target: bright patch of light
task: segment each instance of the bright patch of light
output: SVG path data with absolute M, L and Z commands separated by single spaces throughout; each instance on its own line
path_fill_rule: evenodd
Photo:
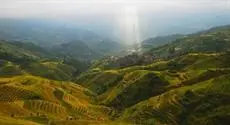
M 128 6 L 124 6 L 122 12 L 121 10 L 122 16 L 119 17 L 123 17 L 121 19 L 121 25 L 123 25 L 119 27 L 122 27 L 123 31 L 124 39 L 125 37 L 125 42 L 128 44 L 138 44 L 136 45 L 140 44 L 140 27 L 139 23 L 138 8 L 136 6 L 132 5 L 126 5 Z

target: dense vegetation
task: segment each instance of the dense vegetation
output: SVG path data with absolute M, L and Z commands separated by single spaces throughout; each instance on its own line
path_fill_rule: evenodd
M 191 34 L 186 37 L 178 39 L 174 41 L 170 44 L 166 44 L 162 46 L 157 48 L 153 48 L 151 51 L 153 54 L 159 57 L 167 58 L 169 57 L 173 57 L 189 53 L 203 52 L 207 53 L 218 52 L 222 52 L 229 51 L 230 45 L 230 38 L 229 40 L 230 34 L 229 32 L 230 26 L 221 26 L 223 27 L 219 27 L 215 28 L 205 31 L 193 34 Z
M 64 24 L 53 21 L 44 20 L 24 19 L 0 19 L 0 40 L 16 41 L 31 42 L 48 49 L 55 49 L 51 51 L 55 51 L 58 52 L 63 51 L 60 53 L 66 56 L 73 55 L 81 59 L 95 59 L 99 57 L 107 54 L 116 53 L 124 49 L 124 45 L 98 35 L 91 31 L 83 29 L 78 28 L 73 25 L 69 26 Z M 27 49 L 33 49 L 33 47 L 27 44 Z
M 186 36 L 178 34 L 174 34 L 176 35 L 161 36 L 153 37 L 154 38 L 149 38 L 143 41 L 141 44 L 142 49 L 144 49 L 146 51 L 150 50 L 148 49 L 156 48 L 165 44 L 167 44 L 180 38 L 186 37 Z
M 229 125 L 230 110 L 230 50 L 230 27 L 226 26 L 212 29 L 183 37 L 159 47 L 155 47 L 147 52 L 120 57 L 113 56 L 99 59 L 90 63 L 85 60 L 79 61 L 78 50 L 71 52 L 77 47 L 84 48 L 85 44 L 80 42 L 65 44 L 54 48 L 54 52 L 38 46 L 32 43 L 27 43 L 3 41 L 0 42 L 0 104 L 1 108 L 0 113 L 0 124 L 44 124 L 61 125 L 66 124 L 87 125 L 132 125 L 132 124 L 145 125 Z M 61 52 L 57 53 L 58 50 L 68 50 L 66 54 Z M 92 49 L 88 48 L 87 52 Z
M 137 124 L 154 125 L 160 124 L 191 125 L 198 124 L 200 125 L 229 124 L 228 116 L 229 118 L 229 110 L 225 110 L 230 106 L 228 101 L 229 95 L 229 87 L 230 83 L 229 79 L 230 67 L 229 63 L 230 61 L 229 46 L 230 30 L 228 26 L 226 27 L 220 27 L 203 32 L 189 35 L 186 37 L 178 39 L 169 44 L 164 45 L 158 48 L 153 48 L 150 52 L 157 57 L 152 64 L 139 64 L 135 66 L 129 66 L 117 68 L 114 69 L 114 65 L 107 65 L 110 63 L 107 58 L 106 63 L 94 65 L 91 70 L 78 77 L 77 82 L 92 90 L 98 94 L 97 99 L 101 102 L 99 103 L 116 109 L 117 113 L 114 117 L 121 121 L 131 122 Z
M 44 49 L 32 43 L 12 42 L 4 41 L 0 41 L 0 53 L 1 63 L 2 61 L 0 68 L 2 72 L 1 73 L 2 75 L 15 76 L 13 75 L 24 74 L 30 74 L 35 76 L 39 76 L 56 80 L 72 80 L 74 76 L 76 76 L 80 73 L 86 70 L 88 66 L 88 63 L 84 61 L 84 62 L 79 61 L 74 57 L 65 56 L 61 55 L 57 55 L 50 51 Z M 9 72 L 11 71 L 12 73 Z

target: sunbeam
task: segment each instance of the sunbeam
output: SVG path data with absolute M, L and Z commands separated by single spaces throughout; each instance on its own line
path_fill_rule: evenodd
M 124 6 L 123 11 L 123 22 L 121 23 L 124 23 L 123 27 L 124 29 L 124 33 L 125 43 L 133 45 L 135 45 L 135 49 L 132 51 L 139 51 L 140 41 L 140 28 L 139 24 L 138 9 L 137 7 L 132 5 L 133 6 Z

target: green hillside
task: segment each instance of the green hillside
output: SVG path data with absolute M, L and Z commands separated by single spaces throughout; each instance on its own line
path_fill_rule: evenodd
M 126 109 L 121 119 L 132 121 L 134 118 L 136 123 L 147 124 L 152 124 L 160 122 L 162 123 L 169 124 L 192 125 L 196 124 L 203 125 L 211 125 L 222 124 L 226 125 L 230 123 L 229 118 L 228 120 L 229 114 L 229 91 L 230 87 L 229 74 L 207 80 L 203 82 L 200 82 L 190 86 L 183 87 L 169 91 L 165 93 L 151 98 L 145 101 L 141 102 L 130 108 Z
M 184 35 L 176 34 L 175 35 L 161 36 L 154 37 L 146 39 L 147 40 L 142 41 L 141 46 L 141 48 L 145 50 L 146 51 L 150 50 L 148 49 L 156 48 L 165 44 L 171 43 L 171 42 L 176 40 L 177 39 L 185 37 Z
M 222 89 L 229 89 L 228 87 L 230 83 L 228 79 L 230 71 L 229 57 L 230 57 L 229 53 L 219 53 L 212 54 L 193 53 L 182 56 L 166 61 L 159 61 L 149 65 L 143 66 L 138 66 L 115 70 L 109 70 L 89 72 L 84 74 L 78 78 L 77 83 L 82 83 L 82 85 L 94 91 L 98 94 L 97 99 L 101 104 L 115 108 L 118 114 L 112 117 L 119 117 L 118 120 L 129 122 L 134 122 L 140 124 L 205 124 L 209 125 L 211 123 L 213 124 L 218 123 L 222 120 L 226 120 L 227 115 L 222 106 L 222 101 L 217 104 L 215 102 L 216 97 L 220 97 L 220 100 L 226 101 L 227 97 L 222 96 Z M 219 108 L 221 114 L 217 113 L 213 113 L 213 115 L 217 118 L 215 122 L 209 121 L 206 124 L 206 120 L 213 120 L 209 117 L 196 118 L 197 122 L 194 121 L 193 114 L 205 115 L 201 112 L 206 109 L 206 105 L 209 107 Z M 199 110 L 192 112 L 196 107 L 198 108 L 204 105 L 204 109 L 201 111 Z M 191 118 L 189 117 L 187 120 L 183 121 L 187 115 L 186 113 L 191 114 Z M 212 94 L 207 86 L 211 86 Z M 193 109 L 189 109 L 187 105 L 191 106 Z M 225 91 L 224 95 L 228 93 L 228 91 Z M 191 93 L 194 97 L 190 97 Z M 200 93 L 195 93 L 199 90 Z M 215 93 L 220 94 L 220 95 L 215 95 Z M 207 114 L 211 113 L 212 112 L 207 112 Z M 207 99 L 207 101 L 201 99 Z M 122 111 L 126 111 L 123 114 Z
M 30 74 L 35 76 L 39 76 L 56 80 L 60 80 L 69 81 L 73 79 L 73 77 L 78 75 L 83 71 L 87 69 L 88 65 L 86 62 L 81 62 L 76 59 L 72 56 L 63 58 L 62 57 L 61 55 L 56 55 L 52 53 L 49 51 L 47 51 L 40 47 L 32 43 L 13 42 L 5 41 L 0 41 L 0 54 L 1 62 L 2 62 L 0 66 L 1 74 L 3 75 L 7 75 Z
M 54 51 L 57 56 L 59 55 L 62 56 L 66 57 L 67 56 L 73 57 L 83 60 L 89 60 L 99 58 L 101 55 L 97 53 L 90 48 L 82 41 L 72 41 L 68 43 L 65 43 L 51 47 L 52 51 Z
M 105 54 L 111 54 L 117 53 L 124 49 L 124 45 L 118 42 L 111 40 L 103 35 L 101 36 L 88 29 L 85 29 L 74 24 L 68 25 L 62 22 L 36 19 L 26 19 L 4 18 L 0 18 L 0 40 L 19 41 L 24 42 L 19 44 L 31 42 L 36 44 L 49 50 L 55 48 L 51 51 L 55 51 L 59 54 L 61 50 L 64 55 L 68 54 L 72 54 L 79 59 L 94 59 L 99 57 Z M 30 43 L 30 45 L 27 44 L 28 49 L 33 49 L 33 51 L 38 51 L 36 50 L 40 48 L 35 47 Z M 75 48 L 75 50 L 70 48 L 65 47 L 63 50 L 62 46 L 67 46 L 69 45 Z M 18 46 L 24 46 L 23 44 Z
M 229 44 L 228 38 L 230 38 L 229 33 L 229 28 L 222 28 L 216 28 L 218 29 L 190 35 L 178 44 L 179 39 L 172 43 L 152 50 L 153 54 L 157 55 L 159 52 L 153 53 L 157 50 L 169 49 L 171 46 L 178 47 L 183 47 L 180 52 L 166 56 L 160 55 L 152 64 L 131 66 L 117 68 L 111 67 L 104 67 L 106 63 L 108 64 L 110 60 L 102 60 L 104 64 L 97 63 L 88 71 L 79 76 L 75 81 L 97 93 L 97 100 L 102 104 L 115 109 L 116 113 L 113 117 L 119 121 L 131 122 L 133 124 L 156 125 L 160 124 L 191 125 L 195 124 L 204 125 L 224 124 L 225 125 L 229 124 L 229 110 L 228 112 L 229 103 L 227 99 L 229 95 L 228 91 L 230 83 L 228 78 L 230 73 L 230 56 L 228 48 Z M 213 34 L 212 38 L 204 42 L 201 36 L 208 36 L 209 34 Z M 194 49 L 194 51 L 186 51 L 186 46 Z M 218 35 L 219 34 L 224 34 L 224 36 Z
M 74 53 L 78 54 L 79 50 L 72 53 L 73 55 L 60 52 L 53 54 L 48 51 L 43 51 L 43 49 L 34 44 L 28 43 L 14 43 L 6 41 L 0 41 L 0 48 L 0 124 L 7 125 L 47 125 L 148 125 L 230 125 L 230 107 L 230 53 L 229 49 L 230 45 L 230 31 L 228 26 L 205 31 L 180 38 L 169 44 L 153 49 L 146 53 L 131 54 L 123 57 L 109 56 L 99 60 L 95 60 L 91 63 L 86 61 L 82 62 L 77 59 Z M 62 49 L 71 52 L 77 47 L 84 49 L 85 45 L 77 46 L 81 43 L 72 43 L 73 45 L 65 44 Z M 148 59 L 153 56 L 154 54 L 154 58 Z
M 150 52 L 159 57 L 165 57 L 163 58 L 173 57 L 184 54 L 194 52 L 208 52 L 206 53 L 215 52 L 220 52 L 229 51 L 230 43 L 230 30 L 229 32 L 230 27 L 228 26 L 223 26 L 225 27 L 221 27 L 215 28 L 205 31 L 198 33 L 188 35 L 187 37 L 178 39 L 172 42 L 172 44 L 167 44 L 157 48 L 153 48 Z
M 73 83 L 67 82 L 60 82 L 27 75 L 22 76 L 18 76 L 10 78 L 1 78 L 0 95 L 0 106 L 5 109 L 0 111 L 1 116 L 14 118 L 18 119 L 29 120 L 40 123 L 47 123 L 51 121 L 58 122 L 58 121 L 79 120 L 103 121 L 107 119 L 107 114 L 111 110 L 107 107 L 96 105 L 91 104 L 92 99 L 94 95 L 91 91 Z

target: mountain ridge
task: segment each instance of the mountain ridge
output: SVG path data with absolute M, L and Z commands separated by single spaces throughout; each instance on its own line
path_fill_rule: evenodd
M 143 125 L 214 125 L 219 124 L 228 125 L 230 122 L 228 118 L 229 114 L 230 81 L 229 77 L 230 73 L 230 53 L 229 49 L 230 41 L 230 28 L 227 26 L 222 28 L 212 29 L 203 33 L 199 33 L 180 38 L 167 44 L 151 49 L 145 53 L 140 53 L 123 57 L 109 56 L 106 58 L 98 60 L 92 63 L 80 62 L 74 57 L 78 52 L 68 55 L 59 55 L 61 56 L 50 55 L 35 45 L 24 43 L 12 43 L 8 41 L 0 41 L 0 49 L 0 105 L 4 110 L 0 110 L 0 124 L 51 124 L 60 125 L 67 124 L 76 125 L 80 124 L 97 125 L 131 125 L 136 124 Z M 70 44 L 64 44 L 62 47 L 72 53 L 76 47 L 91 49 L 80 41 L 74 41 Z M 138 57 L 145 57 L 155 57 L 147 63 Z M 126 65 L 114 65 L 122 59 Z M 31 46 L 36 49 L 30 49 Z

